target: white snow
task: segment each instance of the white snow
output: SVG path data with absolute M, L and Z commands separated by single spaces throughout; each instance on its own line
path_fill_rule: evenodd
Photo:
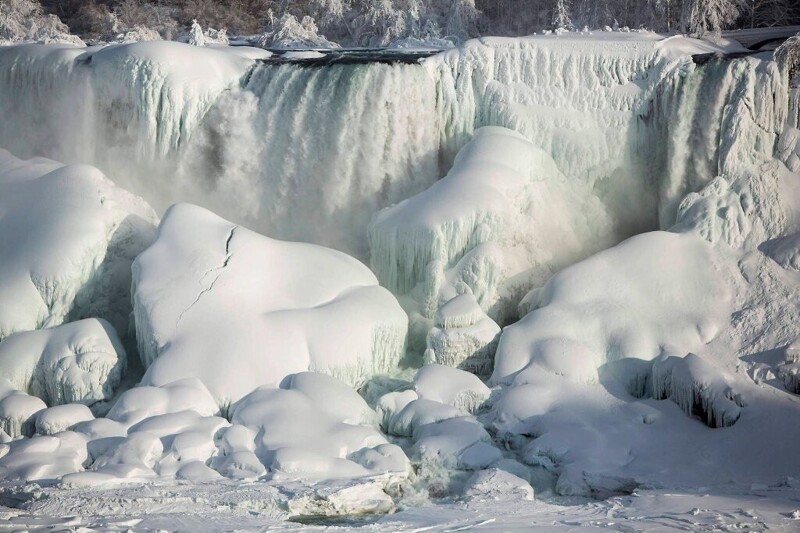
M 5 338 L 0 345 L 0 373 L 17 389 L 39 397 L 51 406 L 75 402 L 89 405 L 112 397 L 126 367 L 126 353 L 112 326 L 106 321 L 99 319 L 86 319 L 53 328 L 15 333 Z
M 289 518 L 304 523 L 348 514 L 338 525 L 374 529 L 520 529 L 539 525 L 607 528 L 792 529 L 798 511 L 800 412 L 800 132 L 786 68 L 734 45 L 639 32 L 483 38 L 413 64 L 334 64 L 314 67 L 258 61 L 270 53 L 250 48 L 139 42 L 86 49 L 33 45 L 0 48 L 0 145 L 26 157 L 42 155 L 97 165 L 166 212 L 155 237 L 155 216 L 143 202 L 113 185 L 92 166 L 24 161 L 0 151 L 0 520 L 19 528 L 264 529 Z M 142 364 L 123 382 L 124 337 L 134 331 Z M 294 59 L 319 55 L 311 51 L 289 52 Z
M 142 383 L 160 385 L 188 377 L 199 377 L 222 407 L 231 404 L 261 385 L 277 385 L 289 374 L 310 370 L 332 374 L 353 387 L 371 376 L 393 370 L 404 355 L 407 317 L 391 294 L 377 284 L 375 277 L 363 264 L 339 252 L 313 245 L 274 240 L 227 221 L 199 207 L 179 203 L 164 215 L 155 244 L 140 255 L 134 263 L 134 311 L 139 351 L 147 372 Z M 221 356 L 227 361 L 220 367 Z

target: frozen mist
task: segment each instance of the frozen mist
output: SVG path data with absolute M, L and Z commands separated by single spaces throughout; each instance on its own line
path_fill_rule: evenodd
M 327 61 L 324 50 L 271 59 L 271 51 L 241 46 L 143 42 L 90 46 L 23 44 L 0 47 L 0 495 L 0 518 L 15 527 L 218 529 L 340 525 L 378 530 L 554 527 L 795 529 L 800 518 L 800 398 L 800 92 L 797 55 L 749 51 L 733 40 L 712 41 L 644 32 L 557 32 L 551 35 L 478 38 L 446 51 L 400 59 Z

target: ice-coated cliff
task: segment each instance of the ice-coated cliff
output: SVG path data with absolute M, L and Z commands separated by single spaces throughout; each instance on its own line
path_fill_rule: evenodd
M 147 372 L 142 383 L 159 386 L 182 378 L 197 377 L 206 385 L 221 406 L 228 406 L 261 385 L 277 385 L 289 374 L 310 370 L 333 374 L 352 386 L 358 386 L 368 377 L 395 369 L 404 354 L 408 319 L 394 297 L 380 285 L 366 266 L 341 252 L 309 244 L 278 241 L 233 224 L 204 209 L 188 204 L 177 204 L 169 209 L 161 222 L 156 242 L 136 259 L 133 265 L 134 314 L 140 355 Z

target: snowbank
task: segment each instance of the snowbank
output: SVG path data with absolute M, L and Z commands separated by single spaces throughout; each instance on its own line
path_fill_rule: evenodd
M 0 345 L 0 373 L 16 388 L 38 397 L 51 406 L 75 402 L 89 405 L 112 397 L 126 367 L 126 353 L 112 326 L 105 321 L 97 319 L 86 319 L 50 329 L 15 333 L 4 339 Z
M 0 150 L 0 301 L 0 340 L 15 332 L 56 326 L 66 321 L 89 317 L 105 318 L 120 332 L 127 332 L 127 318 L 130 311 L 130 265 L 134 257 L 151 243 L 156 216 L 143 200 L 117 187 L 97 169 L 81 165 L 65 166 L 57 162 L 39 158 L 23 161 L 4 150 Z
M 307 244 L 276 241 L 229 222 L 199 207 L 181 203 L 170 208 L 162 220 L 156 242 L 134 262 L 134 312 L 140 356 L 147 369 L 143 384 L 160 385 L 191 376 L 201 379 L 221 406 L 233 403 L 261 385 L 277 385 L 289 374 L 309 370 L 332 374 L 351 386 L 360 384 L 368 377 L 394 369 L 404 354 L 407 317 L 390 293 L 377 285 L 377 281 L 363 264 L 339 252 Z

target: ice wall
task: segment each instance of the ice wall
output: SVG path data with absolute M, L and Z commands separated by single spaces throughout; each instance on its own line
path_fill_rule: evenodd
M 785 120 L 788 97 L 779 72 L 765 56 L 692 62 L 691 53 L 720 51 L 707 43 L 633 33 L 623 34 L 543 36 L 517 39 L 486 38 L 426 60 L 421 64 L 335 64 L 323 67 L 258 63 L 269 53 L 246 48 L 194 48 L 175 43 L 139 43 L 84 49 L 61 46 L 19 46 L 0 49 L 0 145 L 20 156 L 43 155 L 69 163 L 91 163 L 110 173 L 120 185 L 142 195 L 160 211 L 176 200 L 198 203 L 234 221 L 279 238 L 316 242 L 368 259 L 366 227 L 376 211 L 422 191 L 447 172 L 454 157 L 478 126 L 497 125 L 517 131 L 552 156 L 561 172 L 592 187 L 614 215 L 615 233 L 623 236 L 670 225 L 682 194 L 695 190 L 737 162 L 731 155 L 742 145 L 771 153 L 777 128 Z

